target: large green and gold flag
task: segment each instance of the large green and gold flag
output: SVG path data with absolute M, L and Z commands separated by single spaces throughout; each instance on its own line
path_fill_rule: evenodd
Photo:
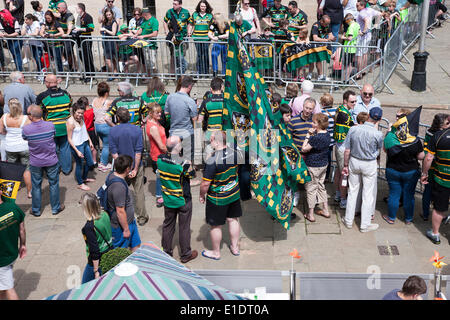
M 269 43 L 265 44 L 261 42 L 253 44 L 248 43 L 249 53 L 253 60 L 254 58 L 255 65 L 257 70 L 270 70 L 274 68 L 274 53 L 273 46 Z M 263 40 L 258 40 L 261 41 Z
M 292 138 L 280 116 L 274 115 L 266 91 L 267 87 L 263 78 L 259 75 L 252 59 L 237 32 L 234 23 L 231 23 L 229 36 L 225 86 L 225 106 L 223 116 L 223 129 L 227 131 L 228 138 L 233 137 L 238 148 L 246 152 L 251 166 L 251 185 L 259 203 L 278 221 L 282 224 L 284 228 L 289 229 L 291 213 L 293 208 L 293 197 L 299 183 L 305 183 L 311 179 L 299 151 L 293 143 Z
M 286 64 L 286 70 L 289 72 L 295 71 L 297 69 L 310 64 L 313 63 L 324 61 L 330 62 L 331 50 L 328 46 L 319 44 L 313 44 L 309 43 L 307 44 L 285 43 L 280 49 L 279 53 L 282 57 L 282 62 Z

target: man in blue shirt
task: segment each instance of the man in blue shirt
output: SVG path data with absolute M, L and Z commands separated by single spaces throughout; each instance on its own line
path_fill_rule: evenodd
M 144 182 L 144 168 L 141 161 L 143 148 L 143 136 L 140 128 L 132 124 L 128 123 L 130 119 L 130 113 L 126 108 L 120 107 L 116 114 L 119 123 L 120 124 L 110 129 L 110 135 L 109 146 L 111 154 L 114 160 L 120 155 L 130 155 L 134 160 L 132 170 L 127 177 L 133 186 L 135 192 L 136 202 L 136 212 L 138 223 L 141 226 L 145 225 L 149 219 L 149 216 L 146 211 L 145 205 Z

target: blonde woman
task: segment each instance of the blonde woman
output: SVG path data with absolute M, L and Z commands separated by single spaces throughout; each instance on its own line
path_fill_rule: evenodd
M 226 70 L 227 46 L 226 42 L 228 38 L 229 34 L 229 30 L 230 26 L 226 21 L 224 16 L 220 13 L 216 13 L 213 17 L 212 23 L 210 25 L 208 36 L 214 43 L 212 47 L 212 52 L 211 52 L 213 72 L 214 77 L 217 75 L 219 67 L 218 66 L 218 59 L 219 55 L 221 56 L 222 68 L 222 74 L 224 75 Z
M 29 153 L 28 142 L 22 138 L 22 128 L 31 122 L 26 115 L 22 115 L 22 105 L 18 99 L 12 98 L 8 102 L 10 113 L 4 114 L 0 120 L 0 133 L 6 134 L 4 142 L 6 154 L 6 161 L 13 163 L 19 162 L 26 167 L 26 169 L 23 175 L 24 180 L 27 190 L 27 195 L 30 200 L 32 198 L 31 193 L 32 186 L 31 179 L 31 174 L 29 170 Z
M 322 113 L 318 113 L 313 115 L 312 119 L 313 123 L 312 127 L 306 136 L 301 151 L 304 156 L 305 163 L 311 176 L 312 180 L 305 184 L 309 212 L 303 216 L 310 222 L 315 222 L 314 211 L 316 204 L 323 203 L 323 209 L 319 209 L 316 213 L 329 219 L 330 216 L 327 203 L 328 197 L 324 182 L 328 165 L 328 151 L 330 143 L 330 135 L 327 130 L 329 123 L 328 116 Z
M 95 194 L 91 193 L 86 193 L 81 196 L 81 201 L 83 212 L 87 220 L 82 230 L 82 232 L 86 245 L 86 253 L 88 258 L 88 262 L 85 268 L 82 279 L 82 283 L 85 283 L 100 277 L 101 273 L 99 267 L 101 256 L 112 248 L 112 234 L 110 220 L 109 216 L 106 212 L 101 210 L 100 204 Z
M 239 14 L 242 16 L 243 20 L 246 20 L 252 27 L 252 29 L 256 29 L 256 32 L 251 34 L 251 38 L 254 39 L 258 37 L 261 33 L 261 28 L 260 23 L 257 12 L 254 8 L 250 6 L 250 0 L 241 0 L 240 3 L 241 6 Z

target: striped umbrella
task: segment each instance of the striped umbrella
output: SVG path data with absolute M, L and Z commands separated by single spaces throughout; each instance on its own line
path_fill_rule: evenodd
M 231 292 L 212 283 L 193 272 L 172 258 L 152 243 L 145 243 L 138 250 L 113 269 L 98 279 L 89 282 L 77 288 L 46 298 L 46 300 L 243 300 L 243 298 Z

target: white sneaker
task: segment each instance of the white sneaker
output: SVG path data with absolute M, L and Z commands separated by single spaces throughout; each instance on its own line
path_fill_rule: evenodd
M 329 81 L 329 77 L 328 79 L 325 75 L 321 75 L 318 77 L 318 81 Z
M 308 75 L 306 77 L 307 80 L 312 80 L 312 73 L 308 73 Z
M 67 60 L 63 61 L 63 66 L 68 66 L 69 64 Z
M 352 229 L 352 225 L 348 225 L 346 222 L 344 216 L 343 218 L 342 216 L 341 221 L 346 228 L 348 229 Z
M 30 61 L 26 58 L 24 58 L 22 62 L 24 64 L 26 64 Z
M 377 230 L 379 227 L 379 225 L 377 224 L 370 224 L 368 227 L 363 229 L 361 227 L 360 232 L 362 232 L 363 233 Z

